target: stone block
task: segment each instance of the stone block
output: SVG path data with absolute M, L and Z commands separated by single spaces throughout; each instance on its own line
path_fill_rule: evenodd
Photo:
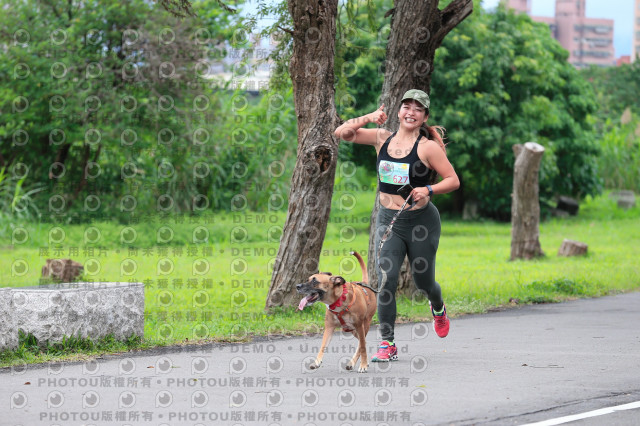
M 574 216 L 578 214 L 579 208 L 579 203 L 577 200 L 570 197 L 560 196 L 558 199 L 557 209 L 565 211 Z
M 628 209 L 635 207 L 636 203 L 635 196 L 635 192 L 628 190 L 621 190 L 619 191 L 612 191 L 609 196 L 615 200 L 616 200 L 617 204 L 619 208 Z
M 569 217 L 570 215 L 568 212 L 563 210 L 552 208 L 550 211 L 552 216 L 555 217 L 564 219 Z
M 0 351 L 8 349 L 16 349 L 18 346 L 18 334 L 15 325 L 14 318 L 11 311 L 12 292 L 10 288 L 0 288 Z
M 464 203 L 463 212 L 463 220 L 474 220 L 478 218 L 479 216 L 478 211 L 479 209 L 478 202 L 474 200 L 469 200 Z
M 144 285 L 140 283 L 92 283 L 78 282 L 46 285 L 11 289 L 11 312 L 14 322 L 13 326 L 17 335 L 18 330 L 33 334 L 42 346 L 47 342 L 60 342 L 64 336 L 79 336 L 85 338 L 99 339 L 111 334 L 117 339 L 123 340 L 133 335 L 144 337 Z

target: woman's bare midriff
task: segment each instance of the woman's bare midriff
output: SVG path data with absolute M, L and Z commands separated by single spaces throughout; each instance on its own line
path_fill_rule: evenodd
M 396 194 L 392 194 L 380 193 L 380 205 L 388 209 L 395 210 L 400 210 L 405 201 L 401 196 Z M 425 206 L 429 202 L 428 198 L 419 201 L 410 208 L 406 207 L 405 206 L 405 210 L 417 210 Z

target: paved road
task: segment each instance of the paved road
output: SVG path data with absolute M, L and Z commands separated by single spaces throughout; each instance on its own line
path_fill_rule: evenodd
M 640 401 L 640 292 L 559 304 L 530 306 L 506 311 L 453 319 L 450 336 L 440 340 L 428 324 L 401 325 L 396 330 L 401 359 L 391 364 L 372 364 L 367 374 L 349 373 L 340 367 L 356 348 L 355 338 L 336 335 L 320 369 L 312 372 L 304 367 L 315 356 L 321 336 L 266 340 L 240 345 L 213 345 L 111 356 L 84 363 L 8 369 L 0 370 L 0 425 L 142 424 L 147 425 L 277 425 L 317 425 L 524 424 Z M 640 424 L 640 408 L 585 420 L 583 424 Z M 372 329 L 368 341 L 370 354 L 376 349 L 376 329 Z

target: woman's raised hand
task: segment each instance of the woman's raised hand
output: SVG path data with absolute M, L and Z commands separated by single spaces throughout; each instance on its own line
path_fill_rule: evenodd
M 383 103 L 377 110 L 369 114 L 368 115 L 371 121 L 372 122 L 377 124 L 378 125 L 382 125 L 388 119 L 387 114 L 383 111 L 384 107 Z

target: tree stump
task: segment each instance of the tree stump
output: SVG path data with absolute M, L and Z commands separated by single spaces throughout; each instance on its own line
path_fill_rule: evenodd
M 539 225 L 540 217 L 539 194 L 538 175 L 540 164 L 545 147 L 533 142 L 528 142 L 523 145 L 513 145 L 515 157 L 513 190 L 512 199 L 512 221 L 511 260 L 520 258 L 529 259 L 544 255 L 539 242 Z
M 410 299 L 417 290 L 417 288 L 413 279 L 410 264 L 407 257 L 405 257 L 399 273 L 399 276 L 397 289 L 397 293 L 405 296 Z
M 588 248 L 587 244 L 576 241 L 565 239 L 562 244 L 558 252 L 558 256 L 571 256 L 586 255 Z
M 42 268 L 42 278 L 50 278 L 57 281 L 66 282 L 70 282 L 74 281 L 83 274 L 84 270 L 82 264 L 71 259 L 46 259 L 46 264 Z

